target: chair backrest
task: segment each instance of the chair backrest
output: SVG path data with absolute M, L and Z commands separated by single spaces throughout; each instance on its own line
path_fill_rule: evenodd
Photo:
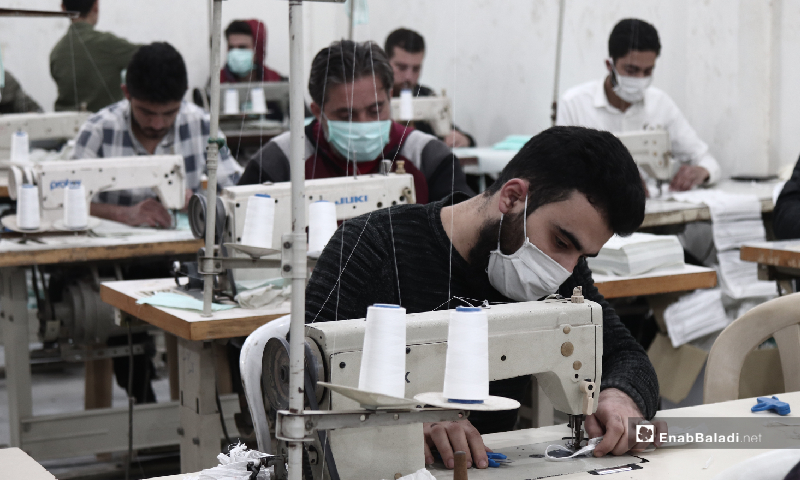
M 740 374 L 746 355 L 768 338 L 773 337 L 777 343 L 783 371 L 785 390 L 790 392 L 800 390 L 800 292 L 768 301 L 752 309 L 733 322 L 719 335 L 709 354 L 705 372 L 704 393 L 704 403 L 714 403 L 738 399 Z
M 272 453 L 271 439 L 263 397 L 261 385 L 262 365 L 262 358 L 265 346 L 270 338 L 281 336 L 285 337 L 289 330 L 291 316 L 287 315 L 271 321 L 257 329 L 247 337 L 242 347 L 239 360 L 241 376 L 247 402 L 251 415 L 257 439 L 259 452 Z

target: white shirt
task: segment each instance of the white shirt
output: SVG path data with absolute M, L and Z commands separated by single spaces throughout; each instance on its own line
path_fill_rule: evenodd
M 721 173 L 720 165 L 709 152 L 708 145 L 701 140 L 672 99 L 665 92 L 652 86 L 646 89 L 643 102 L 633 104 L 624 112 L 611 105 L 606 97 L 603 79 L 585 83 L 572 88 L 565 93 L 558 106 L 556 124 L 581 126 L 613 132 L 622 132 L 646 129 L 667 129 L 671 143 L 671 151 L 674 158 L 680 161 L 705 168 L 709 173 L 707 184 L 713 184 L 719 180 Z

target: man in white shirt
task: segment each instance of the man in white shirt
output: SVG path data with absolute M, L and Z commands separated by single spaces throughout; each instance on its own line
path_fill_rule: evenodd
M 609 58 L 605 61 L 609 73 L 604 79 L 593 81 L 574 87 L 566 92 L 558 106 L 556 125 L 576 125 L 614 132 L 621 132 L 645 129 L 666 129 L 670 135 L 672 156 L 683 164 L 670 183 L 671 190 L 684 191 L 702 184 L 712 184 L 719 180 L 721 174 L 719 164 L 710 153 L 708 145 L 701 140 L 671 98 L 663 91 L 651 86 L 653 70 L 661 49 L 658 33 L 653 25 L 638 19 L 623 19 L 615 26 L 609 38 Z

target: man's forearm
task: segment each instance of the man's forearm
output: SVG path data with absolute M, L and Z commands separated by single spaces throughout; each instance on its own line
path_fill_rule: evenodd
M 117 205 L 101 203 L 93 203 L 90 204 L 90 214 L 96 217 L 119 222 L 124 224 L 124 214 L 126 207 Z

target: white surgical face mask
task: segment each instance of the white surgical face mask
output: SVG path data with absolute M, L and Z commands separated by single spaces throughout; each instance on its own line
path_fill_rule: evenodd
M 613 90 L 615 94 L 628 103 L 637 103 L 644 100 L 645 91 L 652 83 L 653 78 L 652 75 L 645 77 L 633 77 L 620 75 L 616 70 L 612 59 L 608 59 L 612 67 L 614 83 Z
M 497 249 L 491 252 L 487 273 L 491 285 L 503 295 L 517 301 L 532 301 L 557 292 L 558 289 L 572 274 L 561 265 L 539 249 L 528 240 L 527 233 L 527 195 L 525 205 L 525 213 L 523 218 L 525 239 L 523 244 L 517 251 L 510 255 L 506 255 L 501 252 L 499 234 Z M 501 214 L 500 227 L 502 227 L 503 216 Z

